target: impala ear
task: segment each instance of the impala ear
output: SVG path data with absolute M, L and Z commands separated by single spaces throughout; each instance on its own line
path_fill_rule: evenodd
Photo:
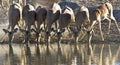
M 51 31 L 54 31 L 54 28 L 51 28 Z
M 6 33 L 10 32 L 6 29 L 4 29 L 2 30 Z
M 44 31 L 42 27 L 39 31 L 39 34 L 41 32 L 45 32 L 45 29 Z
M 31 28 L 33 29 L 30 29 L 30 32 L 36 32 L 35 29 Z
M 57 31 L 53 28 L 51 28 L 51 33 L 52 31 L 55 32 Z
M 65 28 L 64 30 L 63 28 L 61 32 L 65 32 Z
M 13 31 L 13 33 L 17 32 L 18 30 L 18 28 L 15 28 Z

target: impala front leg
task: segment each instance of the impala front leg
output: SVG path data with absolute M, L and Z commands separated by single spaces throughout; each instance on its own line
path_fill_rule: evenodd
M 82 29 L 80 35 L 81 39 L 80 37 L 79 41 L 83 40 L 85 36 L 87 33 L 84 31 Z
M 96 35 L 94 29 L 92 29 L 92 32 L 95 37 Z
M 111 20 L 109 20 L 108 29 L 108 30 L 107 34 L 111 33 L 110 32 Z
M 57 22 L 55 22 L 55 27 L 57 31 Z
M 88 40 L 88 55 L 92 55 L 93 54 L 92 49 L 91 43 L 92 35 L 92 30 L 88 31 L 87 30 Z

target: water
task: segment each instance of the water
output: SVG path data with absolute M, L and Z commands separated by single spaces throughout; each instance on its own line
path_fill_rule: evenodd
M 14 44 L 10 45 L 6 44 L 1 44 L 0 47 L 0 65 L 120 65 L 120 53 L 119 55 L 120 49 L 120 45 L 118 44 L 92 44 L 92 50 L 93 54 L 87 54 L 87 44 L 80 44 L 76 45 L 72 44 L 73 45 L 66 44 L 62 44 L 59 46 L 56 45 L 58 44 L 50 44 L 49 46 L 45 45 L 40 45 L 30 44 L 29 46 L 21 44 Z

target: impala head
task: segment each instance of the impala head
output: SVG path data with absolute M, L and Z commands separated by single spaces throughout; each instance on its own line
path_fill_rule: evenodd
M 81 27 L 77 28 L 79 27 L 70 27 L 71 32 L 72 32 L 75 39 L 75 42 L 78 42 L 77 38 L 78 38 L 81 31 Z
M 16 32 L 17 32 L 18 29 L 17 28 L 15 29 L 12 31 L 11 31 L 4 29 L 2 30 L 6 33 L 8 33 L 9 40 L 10 44 L 13 38 L 13 34 Z
M 22 32 L 23 32 L 25 40 L 24 44 L 25 43 L 27 43 L 28 42 L 30 37 L 30 32 L 32 32 L 27 30 L 21 29 L 19 30 Z
M 57 32 L 53 29 L 55 28 L 51 28 L 51 29 L 45 32 L 45 39 L 48 44 L 49 37 L 51 36 L 51 32 Z
M 39 34 L 42 32 L 46 32 L 41 28 L 40 30 L 36 31 L 35 29 L 31 29 L 31 32 L 35 32 L 36 34 L 36 38 L 38 43 Z

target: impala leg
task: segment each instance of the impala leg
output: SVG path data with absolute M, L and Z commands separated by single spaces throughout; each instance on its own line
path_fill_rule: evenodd
M 77 44 L 79 41 L 79 36 L 81 35 L 79 35 L 81 31 L 80 30 L 81 27 L 77 26 L 77 33 L 74 33 L 75 41 Z
M 44 31 L 46 29 L 45 22 L 45 20 L 43 24 L 44 24 Z
M 91 43 L 92 35 L 92 29 L 91 31 L 87 31 L 88 39 L 88 55 L 92 55 L 93 54 L 92 49 Z
M 101 27 L 101 21 L 98 21 L 99 25 L 99 29 L 101 36 L 103 42 L 104 40 L 104 39 Z
M 92 29 L 93 35 L 96 36 L 94 29 Z
M 17 23 L 18 28 L 21 29 L 20 25 Z
M 111 20 L 109 20 L 108 26 L 108 30 L 107 34 L 111 33 L 110 32 Z
M 114 22 L 120 34 L 120 30 L 116 20 L 111 19 L 114 21 Z
M 57 31 L 57 22 L 55 22 L 55 27 Z
M 80 37 L 82 38 L 79 39 L 80 41 L 83 40 L 86 34 L 86 32 L 83 32 L 81 29 Z
M 79 39 L 78 41 L 79 37 L 79 32 L 76 33 L 76 32 L 73 34 L 75 43 L 78 43 Z
M 91 45 L 91 41 L 92 37 L 91 31 L 89 31 L 87 32 L 88 36 L 88 40 L 90 46 Z
M 33 25 L 36 30 L 37 28 L 35 24 L 34 23 Z M 39 25 L 38 27 L 40 27 Z

